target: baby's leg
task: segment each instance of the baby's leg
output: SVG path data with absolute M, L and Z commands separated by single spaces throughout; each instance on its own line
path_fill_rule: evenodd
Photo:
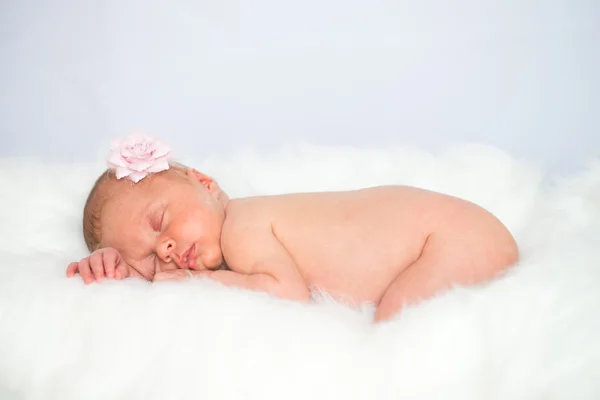
M 405 269 L 391 282 L 378 305 L 375 315 L 375 321 L 379 321 L 389 319 L 402 308 L 438 294 L 454 285 L 465 285 L 478 283 L 494 278 L 506 267 L 516 262 L 518 255 L 516 249 L 492 244 L 485 246 L 480 243 L 473 243 L 473 246 L 466 246 L 462 243 L 457 243 L 450 239 L 433 234 L 428 238 L 421 255 L 415 262 Z

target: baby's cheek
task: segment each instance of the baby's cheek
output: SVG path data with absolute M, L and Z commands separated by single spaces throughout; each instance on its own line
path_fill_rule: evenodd
M 208 236 L 208 235 L 203 226 L 203 223 L 192 216 L 187 219 L 181 221 L 177 221 L 178 223 L 174 223 L 169 227 L 173 236 L 179 239 L 183 240 L 187 242 L 192 241 L 197 242 L 202 240 Z

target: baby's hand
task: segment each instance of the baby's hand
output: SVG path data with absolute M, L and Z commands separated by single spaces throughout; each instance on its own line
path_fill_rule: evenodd
M 178 269 L 176 270 L 166 271 L 155 274 L 153 281 L 155 282 L 164 281 L 181 281 L 209 275 L 210 271 L 204 270 L 200 271 L 196 271 L 187 269 Z
M 72 277 L 79 272 L 85 284 L 89 284 L 95 281 L 101 282 L 104 278 L 122 279 L 129 276 L 129 267 L 122 259 L 118 251 L 113 248 L 103 248 L 93 252 L 91 255 L 78 262 L 74 262 L 69 265 L 66 271 L 67 277 Z

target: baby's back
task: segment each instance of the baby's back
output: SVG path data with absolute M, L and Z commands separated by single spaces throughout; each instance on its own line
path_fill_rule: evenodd
M 487 211 L 469 202 L 453 197 L 417 188 L 401 186 L 385 186 L 344 192 L 307 193 L 258 197 L 237 200 L 231 216 L 234 224 L 266 224 L 291 255 L 309 286 L 317 287 L 336 296 L 345 296 L 359 302 L 366 301 L 378 303 L 391 281 L 419 257 L 428 238 L 433 233 L 446 236 L 466 249 L 475 246 L 484 246 L 497 239 L 499 235 L 512 238 L 503 225 Z

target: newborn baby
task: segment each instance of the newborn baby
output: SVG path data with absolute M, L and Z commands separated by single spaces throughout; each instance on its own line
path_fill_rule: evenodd
M 354 304 L 369 302 L 376 305 L 375 321 L 387 320 L 404 307 L 437 294 L 455 285 L 472 285 L 492 279 L 518 260 L 518 248 L 512 236 L 503 224 L 489 212 L 474 204 L 451 196 L 412 187 L 398 186 L 375 187 L 352 191 L 277 195 L 230 199 L 213 178 L 193 169 L 167 161 L 170 152 L 158 141 L 139 135 L 134 135 L 113 146 L 112 167 L 100 176 L 90 194 L 84 210 L 84 238 L 92 255 L 67 266 L 68 277 L 79 273 L 86 284 L 108 278 L 138 277 L 151 281 L 177 280 L 203 276 L 218 281 L 225 285 L 270 293 L 281 298 L 305 301 L 311 300 L 311 288 L 316 288 Z

